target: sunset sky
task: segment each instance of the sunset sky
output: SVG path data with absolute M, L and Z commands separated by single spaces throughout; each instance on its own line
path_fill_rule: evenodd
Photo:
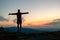
M 43 26 L 45 24 L 45 27 L 47 25 L 51 26 L 50 24 L 52 24 L 53 25 L 52 23 L 56 24 L 55 23 L 58 24 L 57 22 L 59 22 L 59 24 L 60 24 L 60 0 L 0 0 L 0 25 L 7 26 L 8 25 L 8 26 L 13 26 L 17 24 L 13 20 L 15 20 L 16 19 L 16 16 L 9 16 L 8 14 L 10 13 L 16 13 L 19 8 L 21 10 L 21 12 L 29 12 L 29 14 L 25 15 L 22 16 L 23 19 L 23 26 Z M 60 25 L 57 25 L 60 26 Z M 55 20 L 55 21 L 54 20 Z M 50 24 L 49 23 L 50 23 Z

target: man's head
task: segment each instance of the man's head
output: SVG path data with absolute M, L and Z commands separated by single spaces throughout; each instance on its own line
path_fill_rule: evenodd
M 20 9 L 18 9 L 18 13 L 20 13 Z

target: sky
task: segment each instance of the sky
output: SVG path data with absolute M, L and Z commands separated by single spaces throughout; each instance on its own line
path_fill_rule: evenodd
M 51 26 L 51 24 L 54 25 L 52 24 L 54 22 L 55 23 L 56 20 L 60 21 L 58 19 L 60 19 L 60 0 L 0 0 L 0 25 L 3 25 L 3 26 L 13 26 L 16 25 L 16 22 L 14 22 L 14 19 L 16 21 L 16 16 L 10 16 L 10 15 L 8 15 L 9 13 L 16 13 L 19 8 L 21 10 L 21 12 L 29 12 L 29 14 L 25 15 L 22 16 L 22 19 L 23 19 L 23 26 L 36 26 L 36 27 L 38 26 L 41 27 L 41 26 L 46 26 L 46 25 Z M 56 25 L 56 26 L 60 26 L 60 25 Z M 56 22 L 56 23 L 59 24 Z M 50 23 L 52 23 L 50 24 Z M 55 21 L 54 21 L 55 20 Z M 48 25 L 49 24 L 49 25 Z

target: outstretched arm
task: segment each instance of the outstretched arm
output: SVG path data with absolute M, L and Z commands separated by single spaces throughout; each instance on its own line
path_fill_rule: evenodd
M 16 13 L 10 13 L 7 15 L 16 15 Z
M 24 12 L 26 13 L 21 13 L 24 14 L 29 14 L 29 12 Z

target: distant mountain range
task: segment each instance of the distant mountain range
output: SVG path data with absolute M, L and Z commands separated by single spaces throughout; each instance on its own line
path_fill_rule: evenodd
M 22 32 L 29 33 L 40 33 L 51 32 L 56 31 L 60 31 L 60 29 L 56 29 L 50 28 L 51 29 L 45 28 L 36 29 L 32 28 L 22 28 Z M 6 32 L 17 32 L 19 30 L 15 27 L 5 27 L 4 30 Z

